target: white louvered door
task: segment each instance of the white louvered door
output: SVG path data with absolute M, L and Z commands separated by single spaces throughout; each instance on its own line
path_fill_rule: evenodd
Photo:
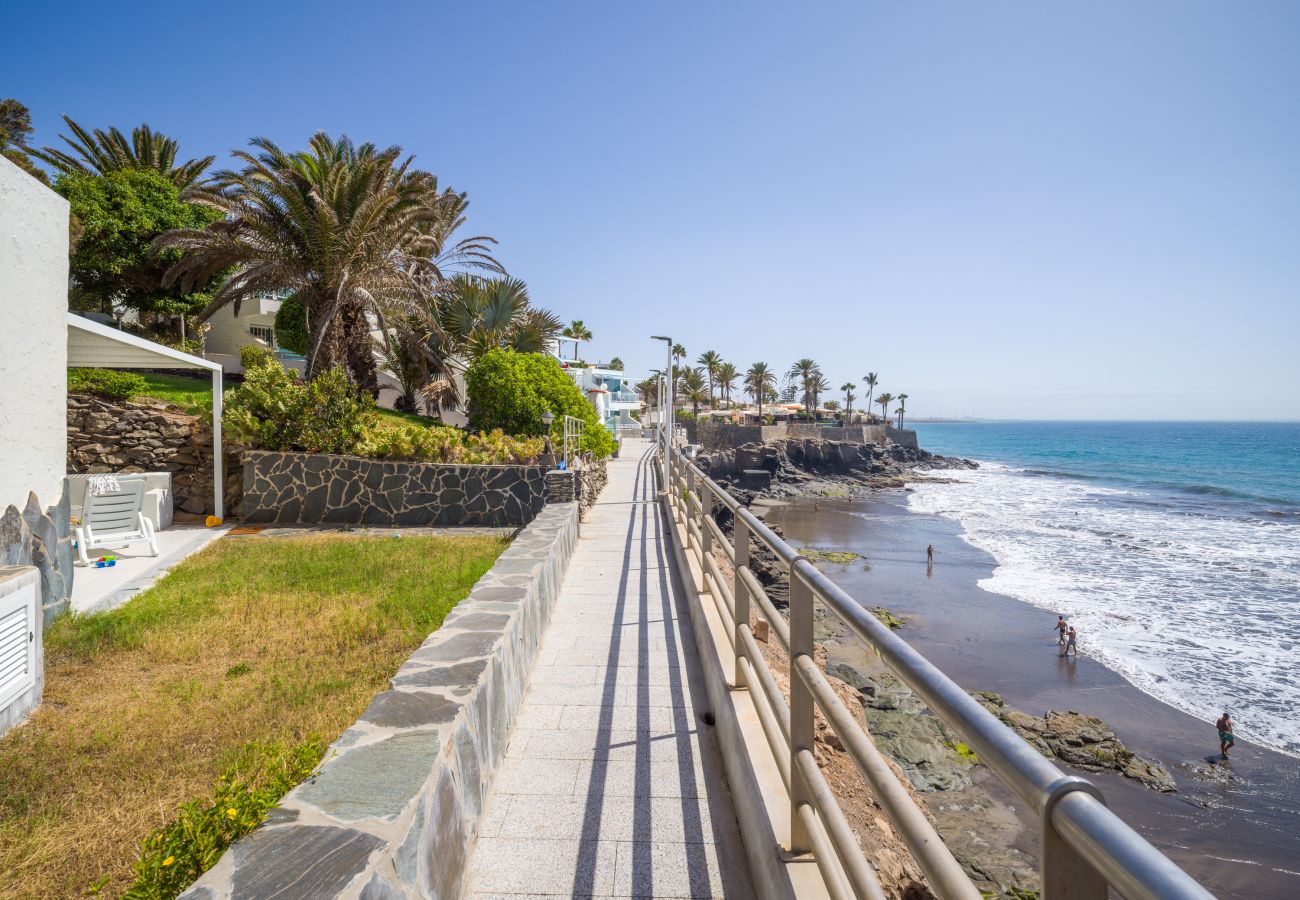
M 34 633 L 37 626 L 37 588 L 35 584 L 27 584 L 0 599 L 0 708 L 7 706 L 11 700 L 31 687 L 35 681 L 36 668 Z

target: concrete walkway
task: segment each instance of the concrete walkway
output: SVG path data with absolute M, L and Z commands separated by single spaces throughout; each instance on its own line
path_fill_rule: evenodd
M 708 704 L 698 668 L 688 612 L 683 608 L 656 494 L 648 442 L 628 440 L 623 443 L 622 458 L 609 462 L 609 483 L 581 528 L 581 536 L 503 763 L 486 808 L 469 875 L 470 898 L 566 897 L 753 897 L 744 854 L 713 731 L 703 719 Z

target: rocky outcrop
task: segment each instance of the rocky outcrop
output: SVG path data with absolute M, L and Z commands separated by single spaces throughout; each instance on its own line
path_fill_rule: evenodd
M 1039 718 L 1005 706 L 1001 696 L 993 692 L 972 692 L 973 697 L 1046 757 L 1055 758 L 1088 772 L 1115 771 L 1160 792 L 1175 792 L 1177 786 L 1168 771 L 1158 762 L 1138 756 L 1126 747 L 1101 719 L 1073 711 L 1063 712 L 1051 710 L 1043 717 Z
M 898 478 L 914 469 L 972 469 L 976 463 L 956 458 L 936 455 L 924 450 L 892 443 L 862 443 L 806 438 L 790 438 L 763 444 L 755 443 L 736 448 L 701 453 L 697 459 L 699 467 L 720 483 L 743 488 L 756 480 L 754 473 L 761 471 L 769 473 L 771 486 L 763 493 L 788 495 L 798 493 L 816 480 L 847 481 L 860 484 L 866 479 Z
M 167 471 L 171 473 L 174 504 L 179 510 L 200 515 L 214 513 L 212 428 L 202 419 L 156 400 L 112 401 L 86 394 L 68 394 L 68 473 L 75 473 Z M 239 509 L 242 471 L 237 447 L 225 447 L 224 495 L 227 512 Z

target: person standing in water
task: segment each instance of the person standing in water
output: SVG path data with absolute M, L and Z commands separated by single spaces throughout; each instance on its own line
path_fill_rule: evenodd
M 932 565 L 934 560 L 934 549 L 932 544 L 927 546 L 927 564 Z
M 1067 641 L 1067 633 L 1069 629 L 1068 623 L 1063 615 L 1058 615 L 1058 621 L 1056 624 L 1056 629 L 1058 633 L 1058 646 L 1064 646 Z
M 1077 648 L 1076 643 L 1077 635 L 1076 630 L 1073 626 L 1069 626 L 1067 636 L 1067 641 L 1063 650 L 1059 656 L 1066 657 L 1073 651 L 1077 659 Z
M 1235 737 L 1233 731 L 1233 724 L 1229 713 L 1226 709 L 1222 715 L 1215 723 L 1221 743 L 1221 758 L 1226 761 L 1229 757 L 1228 752 L 1235 744 Z

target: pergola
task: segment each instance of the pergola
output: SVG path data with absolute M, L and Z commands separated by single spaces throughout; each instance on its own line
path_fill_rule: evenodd
M 214 509 L 217 520 L 223 519 L 223 476 L 221 423 L 222 415 L 222 368 L 220 364 L 161 345 L 69 312 L 67 316 L 67 354 L 69 367 L 125 369 L 188 369 L 205 370 L 211 373 L 213 396 L 213 442 Z

